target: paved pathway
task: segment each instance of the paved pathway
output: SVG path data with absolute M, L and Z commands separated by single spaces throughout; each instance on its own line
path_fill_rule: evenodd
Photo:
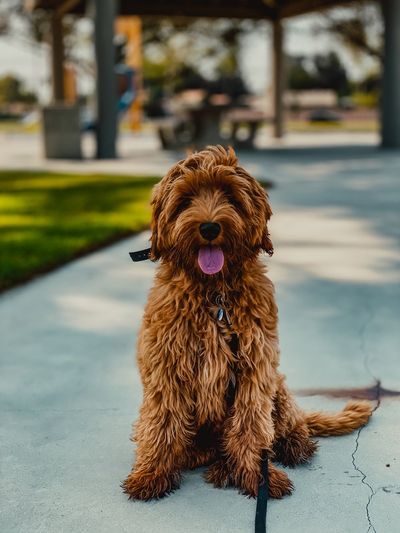
M 297 488 L 292 497 L 270 503 L 268 523 L 270 533 L 304 532 L 311 533 L 392 533 L 399 530 L 400 516 L 400 398 L 396 394 L 400 389 L 400 336 L 398 323 L 400 308 L 400 226 L 399 222 L 400 178 L 400 155 L 368 147 L 348 149 L 280 150 L 243 155 L 243 161 L 256 175 L 274 180 L 276 187 L 270 192 L 275 214 L 271 229 L 276 251 L 270 262 L 270 274 L 276 284 L 279 305 L 283 368 L 293 389 L 307 395 L 298 398 L 306 408 L 338 409 L 346 400 L 333 397 L 336 389 L 371 388 L 380 382 L 382 387 L 394 391 L 392 397 L 379 388 L 380 401 L 371 424 L 357 433 L 346 437 L 321 440 L 320 450 L 311 464 L 289 472 Z M 25 286 L 4 294 L 0 299 L 0 480 L 0 531 L 5 533 L 52 532 L 219 533 L 252 532 L 256 503 L 237 494 L 236 490 L 217 490 L 204 483 L 198 470 L 187 474 L 180 490 L 158 503 L 129 503 L 118 486 L 129 470 L 133 452 L 129 438 L 131 422 L 136 418 L 142 393 L 134 361 L 135 338 L 155 266 L 149 263 L 131 264 L 127 253 L 144 245 L 147 235 L 141 235 L 89 256 Z
M 119 137 L 117 150 L 120 158 L 116 160 L 99 160 L 93 159 L 95 152 L 94 136 L 90 134 L 82 135 L 82 147 L 86 160 L 46 160 L 43 156 L 43 142 L 40 134 L 17 134 L 0 132 L 0 146 L 7 146 L 2 152 L 0 164 L 2 169 L 11 169 L 44 170 L 60 172 L 127 174 L 137 172 L 146 175 L 164 172 L 168 165 L 182 157 L 182 151 L 170 152 L 160 150 L 160 144 L 155 133 L 151 128 L 147 127 L 145 131 L 137 133 L 123 133 Z M 350 144 L 357 144 L 365 146 L 375 146 L 379 141 L 378 133 L 372 132 L 341 132 L 293 133 L 287 134 L 284 139 L 273 139 L 264 128 L 257 137 L 259 148 L 302 147 L 307 147 L 315 145 L 336 146 L 346 146 Z

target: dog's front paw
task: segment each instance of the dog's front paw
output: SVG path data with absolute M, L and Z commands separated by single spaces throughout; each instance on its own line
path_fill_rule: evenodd
M 236 469 L 234 476 L 234 485 L 239 488 L 240 492 L 245 495 L 253 498 L 257 497 L 262 479 L 261 472 L 258 470 L 254 470 Z M 279 499 L 292 493 L 293 487 L 292 483 L 285 472 L 276 468 L 270 461 L 269 466 L 268 475 L 269 497 Z
M 240 469 L 235 470 L 235 486 L 237 486 L 242 494 L 253 498 L 257 497 L 258 492 L 261 479 L 261 473 L 258 469 L 254 471 L 250 470 Z
M 257 496 L 262 474 L 258 471 L 253 471 L 241 469 L 235 469 L 231 472 L 227 463 L 225 460 L 219 460 L 210 466 L 206 471 L 204 476 L 206 481 L 213 484 L 217 488 L 221 488 L 234 487 L 239 488 L 240 492 L 250 497 L 255 497 Z M 292 493 L 293 489 L 293 485 L 285 472 L 277 468 L 271 463 L 269 463 L 269 497 L 279 499 Z
M 179 473 L 162 474 L 137 472 L 133 470 L 122 484 L 123 491 L 129 496 L 129 499 L 145 500 L 158 499 L 169 494 L 178 488 L 179 488 L 180 478 Z
M 206 481 L 213 484 L 217 488 L 236 487 L 244 494 L 255 497 L 256 496 L 260 479 L 260 473 L 255 471 L 255 473 L 243 470 L 231 469 L 230 468 L 226 460 L 219 460 L 210 466 L 208 470 L 206 471 L 205 476 Z
M 213 484 L 217 488 L 225 488 L 233 485 L 233 480 L 229 473 L 226 461 L 222 460 L 218 460 L 218 461 L 212 464 L 205 472 L 204 477 L 206 481 Z

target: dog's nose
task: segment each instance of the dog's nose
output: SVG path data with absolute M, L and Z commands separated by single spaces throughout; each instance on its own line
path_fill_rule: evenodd
M 211 241 L 215 239 L 219 234 L 221 230 L 221 228 L 220 224 L 213 222 L 206 222 L 201 224 L 200 225 L 200 233 L 204 239 Z

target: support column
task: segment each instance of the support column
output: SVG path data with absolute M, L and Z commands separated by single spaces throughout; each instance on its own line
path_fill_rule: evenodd
M 95 46 L 97 73 L 97 157 L 101 159 L 112 158 L 116 158 L 117 116 L 117 85 L 115 69 L 114 26 L 117 2 L 113 0 L 94 0 Z
M 64 49 L 63 32 L 62 17 L 55 13 L 51 16 L 51 54 L 52 76 L 52 94 L 54 103 L 64 101 Z
M 384 35 L 384 52 L 383 79 L 381 105 L 381 118 L 382 124 L 381 128 L 382 138 L 381 142 L 383 147 L 395 147 L 400 148 L 400 40 L 400 0 L 384 0 L 382 4 L 385 30 Z
M 273 55 L 273 135 L 275 138 L 279 138 L 283 137 L 283 93 L 284 89 L 283 66 L 283 29 L 281 20 L 275 20 L 272 22 L 273 26 L 273 50 L 272 48 Z

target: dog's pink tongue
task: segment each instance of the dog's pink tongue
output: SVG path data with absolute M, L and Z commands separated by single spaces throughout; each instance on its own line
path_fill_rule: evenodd
M 201 269 L 204 273 L 210 275 L 218 273 L 222 269 L 224 262 L 224 255 L 222 250 L 218 247 L 210 246 L 200 248 L 198 255 L 198 262 Z

